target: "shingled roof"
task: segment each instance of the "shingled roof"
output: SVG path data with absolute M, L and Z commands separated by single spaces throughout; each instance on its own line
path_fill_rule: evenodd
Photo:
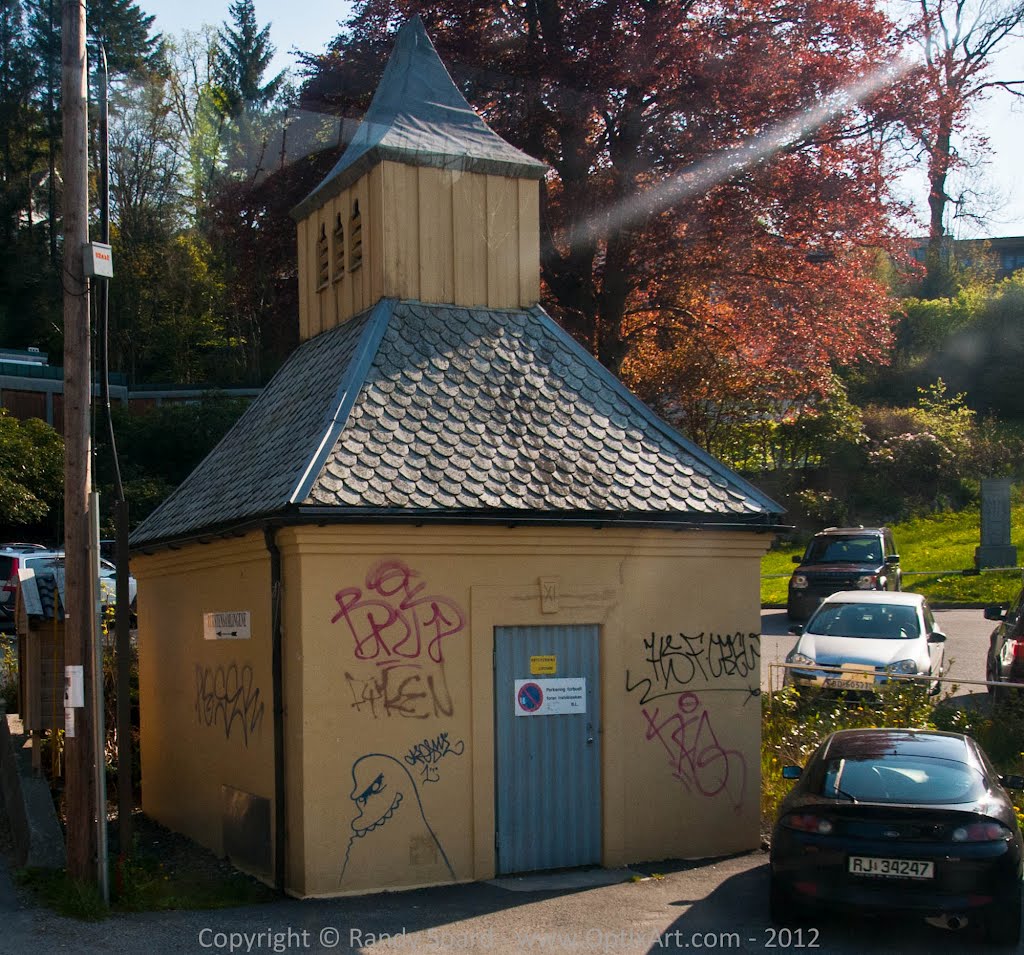
M 294 219 L 301 220 L 351 185 L 379 161 L 394 160 L 408 165 L 427 166 L 513 177 L 539 179 L 546 175 L 547 167 L 500 138 L 472 109 L 450 77 L 417 16 L 412 18 L 399 30 L 395 46 L 378 87 L 359 128 L 338 163 L 312 193 L 291 212 Z
M 134 531 L 133 548 L 216 532 L 270 517 L 362 520 L 397 519 L 567 521 L 576 519 L 624 524 L 775 526 L 781 507 L 659 419 L 537 307 L 527 310 L 473 309 L 386 299 L 355 318 L 302 344 L 223 440 L 174 493 Z

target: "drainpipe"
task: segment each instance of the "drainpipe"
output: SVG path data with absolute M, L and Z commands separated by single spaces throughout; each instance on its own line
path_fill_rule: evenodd
M 274 775 L 275 839 L 274 878 L 276 890 L 283 893 L 285 889 L 286 853 L 285 763 L 284 758 L 284 708 L 283 663 L 281 612 L 282 596 L 281 557 L 275 538 L 275 529 L 265 525 L 264 530 L 266 546 L 270 556 L 271 576 L 272 654 L 272 697 L 274 736 Z

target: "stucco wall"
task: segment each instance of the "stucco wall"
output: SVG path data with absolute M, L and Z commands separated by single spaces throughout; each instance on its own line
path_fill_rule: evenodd
M 133 556 L 132 569 L 138 580 L 141 758 L 143 809 L 148 815 L 223 855 L 224 786 L 273 801 L 273 743 L 269 558 L 262 533 L 241 539 L 193 545 L 177 550 Z M 250 611 L 252 636 L 248 639 L 204 639 L 203 613 Z
M 494 876 L 495 770 L 494 628 L 509 626 L 595 625 L 599 633 L 602 862 L 610 866 L 645 860 L 718 854 L 756 847 L 759 840 L 759 560 L 770 536 L 742 533 L 638 531 L 584 528 L 332 527 L 285 528 L 276 534 L 282 558 L 289 892 L 311 897 Z M 262 534 L 132 558 L 139 584 L 143 799 L 147 814 L 223 853 L 223 785 L 274 800 L 269 560 Z M 251 611 L 251 640 L 203 640 L 203 612 Z
M 291 884 L 298 894 L 316 895 L 491 877 L 494 873 L 494 718 L 493 633 L 497 626 L 595 624 L 600 632 L 603 863 L 610 866 L 642 860 L 717 854 L 756 847 L 759 840 L 759 558 L 771 540 L 766 534 L 638 531 L 603 529 L 309 527 L 281 532 L 286 599 L 285 645 L 301 656 L 303 666 L 291 670 L 288 699 L 301 698 L 301 827 L 291 809 Z M 297 766 L 298 726 L 289 726 L 289 766 Z M 399 791 L 402 804 L 417 811 L 387 813 Z M 547 579 L 548 600 L 541 602 L 541 577 Z

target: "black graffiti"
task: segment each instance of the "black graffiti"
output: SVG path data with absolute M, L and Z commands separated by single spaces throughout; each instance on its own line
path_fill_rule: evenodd
M 419 766 L 423 783 L 439 781 L 439 770 L 438 765 L 443 758 L 450 755 L 461 756 L 466 748 L 463 739 L 452 744 L 449 740 L 447 731 L 431 739 L 425 739 L 411 747 L 409 751 L 404 758 L 406 763 L 411 766 Z
M 753 673 L 759 673 L 760 663 L 759 635 L 755 633 L 738 633 L 732 634 L 702 633 L 692 637 L 682 633 L 659 636 L 653 632 L 649 638 L 644 638 L 645 659 L 649 666 L 649 672 L 634 679 L 630 669 L 626 674 L 626 691 L 630 693 L 642 688 L 641 704 L 666 696 L 674 695 L 698 678 L 703 682 L 733 676 L 744 678 Z
M 427 671 L 418 664 L 387 663 L 382 665 L 368 677 L 356 676 L 349 672 L 345 672 L 345 679 L 353 698 L 352 708 L 361 713 L 368 712 L 375 718 L 394 716 L 415 719 L 425 719 L 431 716 L 452 717 L 454 709 L 443 667 L 433 666 Z
M 248 746 L 250 735 L 255 733 L 261 728 L 265 706 L 260 697 L 260 690 L 253 686 L 254 679 L 251 665 L 232 664 L 214 667 L 195 665 L 196 691 L 195 708 L 197 719 L 208 728 L 218 724 L 223 726 L 226 740 L 230 738 L 236 722 L 242 734 L 244 745 Z

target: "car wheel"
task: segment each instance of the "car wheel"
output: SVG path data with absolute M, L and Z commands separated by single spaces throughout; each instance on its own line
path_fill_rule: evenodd
M 796 902 L 773 877 L 770 882 L 769 905 L 771 922 L 781 926 L 798 924 L 805 918 L 804 908 Z
M 1021 932 L 1021 902 L 1019 894 L 1015 894 L 1014 898 L 998 902 L 991 907 L 985 918 L 984 929 L 986 940 L 996 945 L 1017 946 L 1020 940 Z

